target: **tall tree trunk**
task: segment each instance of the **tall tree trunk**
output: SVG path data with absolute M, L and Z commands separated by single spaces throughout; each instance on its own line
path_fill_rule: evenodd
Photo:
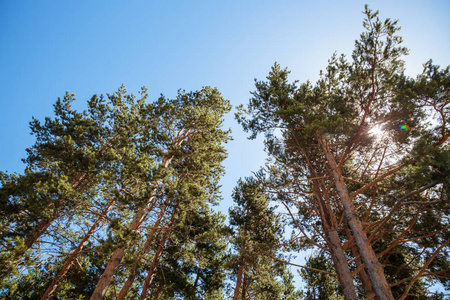
M 355 286 L 354 286 L 352 273 L 350 271 L 346 257 L 339 238 L 337 230 L 331 230 L 326 233 L 329 240 L 329 244 L 331 252 L 331 255 L 335 268 L 339 281 L 343 289 L 344 296 L 346 300 L 356 300 L 358 299 Z
M 334 266 L 346 300 L 358 300 L 357 295 L 353 280 L 352 274 L 349 268 L 348 262 L 337 231 L 337 221 L 335 215 L 332 210 L 330 205 L 326 205 L 329 203 L 329 195 L 325 186 L 322 180 L 313 180 L 313 191 L 320 207 L 320 213 L 325 234 L 327 238 L 327 242 L 330 249 Z M 319 177 L 314 170 L 311 165 L 309 167 L 311 175 L 315 178 Z M 323 191 L 319 188 L 322 187 Z
M 241 295 L 242 300 L 248 299 L 247 298 L 248 288 L 248 282 L 245 270 L 243 276 L 243 282 L 242 287 L 243 285 L 242 291 L 242 295 Z
M 153 259 L 151 267 L 144 283 L 140 298 L 138 299 L 143 300 L 147 298 L 148 291 L 155 275 L 155 273 L 157 266 L 158 266 L 160 257 L 164 248 L 166 242 L 172 230 L 177 208 L 178 206 L 176 205 L 173 210 L 171 217 L 171 219 L 167 227 L 163 236 Z
M 43 219 L 38 222 L 36 226 L 33 230 L 31 234 L 25 240 L 25 249 L 15 254 L 14 259 L 15 260 L 24 255 L 34 244 L 46 231 L 62 212 L 62 210 L 67 203 L 65 202 L 55 216 L 49 219 Z M 78 174 L 71 184 L 71 187 L 79 193 L 80 193 L 88 187 L 92 176 L 88 176 L 88 174 L 83 171 Z M 120 135 L 116 134 L 111 140 L 101 147 L 96 154 L 96 158 L 103 153 L 111 147 L 111 143 Z M 4 275 L 0 274 L 0 281 Z
M 243 274 L 244 260 L 242 259 L 239 266 L 238 271 L 235 289 L 233 300 L 238 300 L 240 292 L 240 288 L 241 288 Z M 244 242 L 241 248 L 241 257 L 243 256 L 246 249 L 246 246 Z
M 127 248 L 129 243 L 128 242 L 122 245 L 114 251 L 93 293 L 90 298 L 90 300 L 103 299 L 104 296 L 113 276 L 118 268 L 125 253 L 125 249 Z M 133 218 L 128 227 L 133 231 L 137 230 L 141 224 L 143 220 L 147 214 L 150 207 L 154 199 L 154 195 L 152 195 L 136 213 Z
M 365 296 L 365 300 L 373 300 L 375 296 L 372 285 L 370 281 L 370 279 L 365 269 L 363 269 L 359 272 L 359 276 L 364 290 Z M 355 261 L 357 268 L 361 267 L 362 265 L 361 257 L 359 252 L 355 244 L 354 243 L 351 247 L 351 251 Z M 347 223 L 344 218 L 345 224 L 345 230 L 348 240 L 350 241 L 353 237 Z
M 342 175 L 334 157 L 329 148 L 324 138 L 319 133 L 317 137 L 320 145 L 325 155 L 332 174 L 333 179 L 344 209 L 344 214 L 350 228 L 355 239 L 358 249 L 366 268 L 376 295 L 381 300 L 392 300 L 394 299 L 388 283 L 385 277 L 383 267 L 379 262 L 368 240 L 362 224 L 357 215 L 357 211 L 351 199 Z
M 237 278 L 234 295 L 233 300 L 238 300 L 240 292 L 240 288 L 242 283 L 243 271 L 243 266 L 241 263 L 238 270 Z
M 63 278 L 68 271 L 71 266 L 76 258 L 83 248 L 86 243 L 97 227 L 101 223 L 112 206 L 114 205 L 115 201 L 111 201 L 109 205 L 104 209 L 100 217 L 96 220 L 87 233 L 81 241 L 76 249 L 72 253 L 52 282 L 40 300 L 45 300 L 49 298 L 54 291 L 56 290 L 58 282 Z
M 131 272 L 120 292 L 116 299 L 117 300 L 123 300 L 134 281 L 137 273 L 137 268 L 140 263 L 141 259 L 141 256 L 146 252 L 152 241 L 154 236 L 156 233 L 158 229 L 161 220 L 163 216 L 165 211 L 166 205 L 164 205 L 161 209 L 161 210 L 149 235 L 148 236 L 146 241 L 141 252 L 137 257 L 132 267 Z

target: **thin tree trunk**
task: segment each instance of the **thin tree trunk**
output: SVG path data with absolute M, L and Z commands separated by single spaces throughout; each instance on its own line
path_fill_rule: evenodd
M 376 295 L 381 300 L 392 300 L 394 299 L 390 288 L 384 274 L 383 267 L 379 262 L 369 242 L 361 222 L 358 217 L 356 209 L 351 199 L 342 175 L 334 157 L 329 148 L 324 138 L 318 134 L 317 137 L 323 151 L 330 167 L 333 178 L 344 209 L 344 214 L 350 228 L 354 237 L 359 251 L 368 273 Z
M 34 244 L 53 222 L 61 212 L 61 209 L 56 216 L 50 219 L 43 219 L 39 221 L 37 225 L 29 236 L 25 240 L 25 249 L 16 253 L 14 256 L 14 260 L 16 260 L 20 257 L 24 255 Z M 76 190 L 78 193 L 85 189 L 88 185 L 88 183 L 83 184 L 83 183 L 87 177 L 87 172 L 81 172 L 71 184 L 72 188 Z M 114 139 L 120 135 L 116 134 L 111 140 L 104 145 L 99 150 L 96 155 L 101 155 L 103 152 L 111 147 L 111 144 Z M 11 270 L 11 266 L 6 269 L 5 273 L 0 274 L 0 280 Z
M 196 291 L 198 283 L 199 279 L 199 277 L 200 269 L 199 269 L 196 274 L 196 278 L 194 284 L 194 288 Z
M 171 219 L 158 247 L 158 248 L 153 259 L 151 267 L 144 283 L 140 298 L 138 299 L 143 300 L 147 298 L 148 291 L 155 275 L 155 272 L 157 267 L 159 263 L 159 260 L 163 250 L 168 237 L 172 230 L 177 208 L 177 206 L 175 206 L 172 213 Z
M 119 294 L 116 299 L 117 300 L 123 300 L 134 281 L 137 273 L 137 268 L 140 263 L 141 259 L 141 256 L 146 252 L 152 241 L 154 236 L 156 233 L 158 229 L 161 220 L 164 214 L 166 206 L 164 205 L 161 209 L 161 210 L 145 243 L 141 252 L 136 259 L 132 267 L 130 276 L 127 279 Z
M 89 299 L 92 300 L 103 299 L 107 289 L 125 253 L 125 249 L 128 245 L 128 243 L 123 246 L 118 248 L 113 254 L 98 283 L 93 293 Z M 152 201 L 155 196 L 153 194 L 138 211 L 134 216 L 129 226 L 132 231 L 135 231 L 141 224 L 144 220 L 147 214 Z M 183 135 L 183 130 L 180 130 L 177 135 L 174 142 L 174 146 L 176 147 L 180 146 L 185 139 L 190 137 L 187 133 Z M 170 156 L 170 151 L 162 158 L 162 168 L 166 169 L 172 160 L 173 156 Z M 159 180 L 152 185 L 157 187 Z
M 33 230 L 28 237 L 25 238 L 24 245 L 25 247 L 21 250 L 15 253 L 13 259 L 15 265 L 19 264 L 18 263 L 18 259 L 24 255 L 34 244 L 37 241 L 53 222 L 62 212 L 60 209 L 57 214 L 53 218 L 49 219 L 43 219 L 38 222 L 36 226 Z M 84 172 L 79 175 L 75 181 L 71 184 L 72 188 L 77 189 L 87 175 Z M 12 265 L 9 265 L 0 275 L 0 281 L 12 270 Z
M 248 287 L 248 283 L 246 273 L 244 270 L 243 279 L 243 283 L 242 294 L 241 296 L 242 300 L 248 299 L 246 298 L 248 291 L 247 292 Z
M 243 271 L 244 263 L 244 259 L 242 259 L 239 266 L 238 271 L 237 278 L 234 295 L 233 300 L 238 300 L 240 292 L 241 285 L 242 283 Z M 246 250 L 246 245 L 247 244 L 243 243 L 241 249 L 241 257 L 243 257 Z M 244 234 L 246 234 L 245 232 Z
M 15 260 L 24 255 L 34 244 L 48 228 L 54 221 L 58 217 L 61 212 L 62 208 L 58 211 L 57 215 L 50 219 L 44 219 L 40 220 L 30 235 L 25 239 L 25 243 L 26 248 L 23 250 L 15 254 L 14 259 Z M 79 193 L 86 189 L 89 184 L 89 179 L 86 172 L 81 172 L 71 184 L 71 187 Z M 95 156 L 101 155 L 104 151 L 108 150 L 111 146 L 112 141 L 119 135 L 117 133 L 111 140 L 101 147 Z M 0 274 L 0 281 L 4 275 Z
M 237 278 L 234 295 L 233 300 L 238 300 L 240 291 L 241 283 L 242 283 L 243 271 L 243 264 L 241 263 L 238 270 Z
M 101 223 L 112 206 L 114 205 L 115 201 L 112 201 L 104 210 L 99 218 L 95 222 L 81 241 L 78 246 L 73 252 L 65 263 L 60 271 L 56 276 L 44 294 L 41 299 L 42 300 L 48 299 L 55 290 L 56 290 L 58 282 L 63 278 L 68 271 L 71 266 L 76 258 L 83 248 L 86 243 L 97 227 Z

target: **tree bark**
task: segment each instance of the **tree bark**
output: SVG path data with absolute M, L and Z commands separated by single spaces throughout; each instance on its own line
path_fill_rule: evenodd
M 241 282 L 242 284 L 243 270 L 243 264 L 241 263 L 238 270 L 237 278 L 234 295 L 233 300 L 238 300 L 240 292 Z M 245 248 L 244 246 L 243 248 Z
M 332 230 L 327 233 L 332 258 L 339 281 L 343 289 L 344 296 L 346 300 L 358 300 L 356 290 L 353 281 L 352 273 L 350 271 L 346 257 L 339 238 L 337 230 Z
M 369 242 L 361 222 L 358 217 L 356 209 L 351 199 L 342 175 L 334 157 L 329 148 L 324 138 L 319 133 L 317 137 L 322 150 L 325 155 L 332 174 L 333 179 L 344 209 L 344 215 L 355 239 L 359 251 L 368 273 L 376 295 L 381 300 L 394 300 L 391 290 L 385 277 L 383 267 L 379 262 Z
M 125 249 L 128 245 L 128 243 L 115 250 L 96 287 L 93 293 L 90 298 L 90 300 L 94 300 L 103 299 L 107 289 L 125 253 Z M 129 226 L 132 231 L 137 230 L 147 215 L 155 195 L 152 195 L 139 209 L 134 216 Z M 165 154 L 162 160 L 162 168 L 166 169 L 172 160 L 173 156 L 171 156 L 170 151 Z M 186 136 L 181 136 L 184 130 L 180 130 L 174 143 L 174 146 L 179 146 L 185 140 Z M 154 187 L 158 186 L 159 180 L 152 184 Z
M 159 260 L 169 235 L 172 230 L 177 208 L 177 206 L 175 206 L 172 213 L 171 219 L 162 238 L 154 257 L 152 262 L 152 266 L 151 267 L 144 283 L 140 298 L 138 299 L 143 300 L 147 298 L 148 291 L 155 275 L 155 272 L 157 267 L 159 263 Z
M 243 282 L 242 287 L 243 285 L 241 299 L 244 300 L 249 299 L 247 298 L 248 290 L 248 282 L 245 270 L 243 276 Z
M 140 255 L 136 258 L 135 262 L 132 267 L 131 273 L 121 290 L 119 294 L 116 299 L 117 300 L 123 300 L 125 297 L 128 291 L 135 279 L 137 272 L 137 268 L 139 264 L 141 259 L 141 255 L 143 255 L 147 250 L 150 245 L 151 241 L 152 243 L 153 238 L 157 231 L 161 220 L 164 214 L 166 206 L 164 205 L 161 210 L 145 243 L 142 250 Z
M 24 244 L 25 248 L 21 250 L 14 254 L 13 260 L 16 261 L 26 253 L 34 244 L 46 231 L 57 217 L 62 213 L 62 209 L 60 209 L 55 216 L 50 219 L 41 219 L 33 230 L 28 237 L 25 238 Z M 72 188 L 77 190 L 85 178 L 87 173 L 82 172 L 71 184 Z M 5 272 L 0 273 L 0 281 L 12 270 L 12 264 L 3 271 Z M 19 263 L 15 262 L 14 264 L 16 265 Z M 80 189 L 78 192 L 82 191 Z
M 103 299 L 104 296 L 113 276 L 118 268 L 120 264 L 121 260 L 125 254 L 125 249 L 128 245 L 128 242 L 115 250 L 104 271 L 90 299 L 90 300 Z M 130 229 L 134 231 L 138 229 L 144 218 L 148 212 L 148 210 L 153 201 L 154 197 L 153 194 L 138 211 L 134 216 L 132 220 L 129 225 Z
M 353 277 L 349 267 L 348 262 L 337 231 L 337 221 L 335 215 L 328 204 L 329 202 L 329 195 L 324 184 L 321 179 L 319 187 L 319 180 L 313 180 L 313 191 L 319 204 L 321 218 L 325 234 L 328 240 L 327 242 L 329 246 L 334 266 L 346 300 L 358 300 L 356 290 L 353 281 Z M 309 167 L 312 177 L 318 177 L 311 165 Z M 322 186 L 323 192 L 321 191 L 320 186 Z
M 359 276 L 364 290 L 365 296 L 365 300 L 373 300 L 375 296 L 372 285 L 371 284 L 370 279 L 365 269 L 363 269 L 359 272 Z M 355 244 L 354 243 L 351 247 L 351 251 L 353 256 L 354 257 L 357 268 L 361 268 L 362 264 L 361 258 L 358 250 Z M 347 237 L 349 241 L 353 237 L 349 228 L 347 222 L 345 222 L 345 230 Z

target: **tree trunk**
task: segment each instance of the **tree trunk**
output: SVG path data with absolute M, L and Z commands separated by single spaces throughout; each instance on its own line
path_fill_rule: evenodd
M 125 253 L 125 248 L 129 245 L 127 243 L 115 250 L 96 287 L 89 300 L 103 299 L 107 289 Z M 139 209 L 134 216 L 129 226 L 132 231 L 136 231 L 144 220 L 154 199 L 155 195 L 152 195 Z M 163 169 L 167 168 L 171 161 L 173 157 L 167 153 L 162 160 L 162 167 Z M 175 146 L 181 145 L 183 139 L 175 141 Z M 157 182 L 152 183 L 152 186 L 158 186 L 159 180 L 155 181 Z
M 62 213 L 60 209 L 57 214 L 53 218 L 49 219 L 42 219 L 38 222 L 36 226 L 30 234 L 25 240 L 24 244 L 25 248 L 14 255 L 14 261 L 16 261 L 26 253 L 49 227 L 57 217 Z M 86 177 L 86 173 L 82 172 L 72 183 L 71 185 L 73 189 L 78 189 L 80 185 Z M 6 272 L 0 275 L 1 280 L 11 269 L 11 265 L 4 271 Z
M 196 290 L 198 285 L 199 277 L 200 269 L 199 269 L 196 274 L 196 278 L 194 284 L 194 289 Z M 200 266 L 200 263 L 199 264 Z
M 113 276 L 118 268 L 120 264 L 121 260 L 125 254 L 125 249 L 128 245 L 128 242 L 115 250 L 104 271 L 90 299 L 90 300 L 103 299 L 104 296 Z M 149 208 L 153 201 L 154 197 L 153 194 L 138 211 L 134 216 L 132 220 L 129 225 L 130 229 L 134 231 L 138 229 L 147 213 Z
M 354 286 L 352 273 L 350 271 L 346 257 L 339 238 L 338 233 L 335 229 L 331 231 L 327 232 L 331 254 L 337 275 L 340 283 L 343 289 L 344 296 L 346 300 L 358 300 L 355 286 Z
M 169 235 L 172 230 L 172 228 L 176 214 L 177 206 L 175 206 L 172 213 L 171 219 L 165 232 L 163 236 L 153 259 L 153 261 L 151 267 L 144 283 L 144 285 L 141 293 L 140 300 L 145 300 L 147 297 L 148 291 L 152 282 L 153 278 L 154 278 L 156 269 L 159 263 L 159 260 Z
M 14 256 L 14 260 L 16 260 L 20 257 L 24 255 L 34 244 L 60 214 L 62 209 L 60 209 L 55 217 L 48 219 L 44 219 L 40 220 L 30 235 L 25 240 L 25 249 L 16 253 Z M 71 184 L 71 187 L 79 193 L 85 189 L 89 184 L 88 176 L 86 172 L 80 172 L 76 178 Z M 110 148 L 112 142 L 118 135 L 117 133 L 109 142 L 102 146 L 102 148 L 97 152 L 97 156 L 101 154 L 106 150 Z M 10 271 L 11 267 L 8 267 L 4 274 L 0 274 L 0 280 Z
M 83 248 L 85 244 L 93 233 L 98 225 L 101 223 L 112 206 L 114 205 L 115 201 L 112 201 L 104 210 L 99 218 L 95 222 L 81 241 L 78 246 L 73 252 L 65 263 L 60 271 L 56 276 L 44 294 L 41 299 L 42 300 L 48 299 L 55 290 L 59 281 L 63 278 L 68 271 L 71 266 L 76 258 Z
M 382 265 L 379 262 L 367 238 L 367 236 L 359 219 L 357 213 L 345 184 L 344 179 L 337 164 L 333 154 L 331 152 L 324 138 L 318 134 L 317 137 L 320 145 L 325 155 L 333 177 L 335 185 L 344 208 L 344 214 L 350 228 L 355 239 L 358 249 L 366 268 L 376 295 L 381 300 L 392 300 L 394 299 L 388 283 L 385 277 Z
M 359 272 L 359 276 L 364 290 L 365 296 L 365 300 L 373 300 L 375 296 L 372 285 L 371 284 L 370 279 L 365 269 L 363 269 Z M 361 267 L 362 265 L 360 254 L 355 244 L 354 243 L 351 247 L 351 251 L 353 256 L 354 257 L 357 268 Z M 350 241 L 353 237 L 346 221 L 344 219 L 345 223 L 345 230 L 348 240 Z
M 331 209 L 331 206 L 327 205 L 329 202 L 329 195 L 323 182 L 320 180 L 320 186 L 318 180 L 313 180 L 313 191 L 320 206 L 320 213 L 325 234 L 327 237 L 333 263 L 346 300 L 358 300 L 357 295 L 353 280 L 352 274 L 349 268 L 348 262 L 337 231 L 337 221 L 335 215 Z M 316 178 L 318 177 L 311 165 L 309 167 L 311 175 Z M 323 189 L 323 193 L 320 188 L 321 185 Z
M 242 295 L 241 295 L 242 300 L 243 300 L 247 299 L 247 295 L 248 291 L 247 292 L 248 286 L 248 282 L 245 270 L 244 272 L 243 277 L 243 282 L 242 287 L 243 285 L 242 291 Z
M 240 291 L 241 283 L 242 283 L 243 271 L 243 266 L 241 263 L 238 270 L 237 278 L 234 295 L 233 300 L 238 300 Z
M 49 219 L 41 219 L 37 224 L 28 237 L 25 238 L 24 244 L 25 248 L 15 253 L 13 258 L 14 264 L 17 266 L 19 258 L 23 256 L 46 231 L 53 222 L 63 212 L 60 209 L 53 218 Z M 13 267 L 12 265 L 8 265 L 5 270 L 0 273 L 0 281 L 10 272 Z M 77 179 L 75 183 L 71 184 L 73 188 L 77 188 L 75 187 L 81 182 Z
M 238 300 L 241 286 L 242 283 L 243 271 L 244 260 L 243 259 L 240 263 L 238 271 L 237 278 L 234 295 L 233 300 Z M 243 256 L 246 248 L 245 242 L 242 246 L 241 252 L 241 256 Z
M 166 206 L 164 205 L 161 209 L 161 210 L 146 241 L 140 254 L 136 259 L 132 267 L 131 273 L 121 290 L 119 294 L 116 299 L 117 300 L 123 300 L 125 297 L 128 291 L 135 279 L 137 272 L 137 268 L 140 263 L 141 257 L 147 250 L 150 245 L 151 241 L 152 243 L 153 238 L 157 231 L 161 220 L 164 214 Z

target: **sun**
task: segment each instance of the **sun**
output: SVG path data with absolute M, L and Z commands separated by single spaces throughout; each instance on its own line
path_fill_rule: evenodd
M 378 140 L 382 138 L 384 134 L 384 131 L 382 127 L 383 126 L 377 125 L 373 127 L 368 131 L 371 135 L 372 135 Z

